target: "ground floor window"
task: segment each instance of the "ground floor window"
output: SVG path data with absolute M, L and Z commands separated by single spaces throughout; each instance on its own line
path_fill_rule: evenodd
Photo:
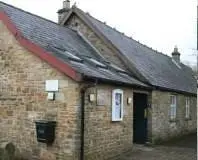
M 190 98 L 188 96 L 186 99 L 186 105 L 185 109 L 186 107 L 185 118 L 188 118 L 186 119 L 190 118 Z
M 170 119 L 172 120 L 176 119 L 176 115 L 177 105 L 177 99 L 176 95 L 171 95 L 170 98 Z
M 123 91 L 119 89 L 115 89 L 114 91 L 113 89 L 112 96 L 112 121 L 121 121 L 123 118 Z

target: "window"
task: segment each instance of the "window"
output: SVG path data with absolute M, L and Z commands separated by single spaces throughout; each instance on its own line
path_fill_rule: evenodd
M 176 118 L 176 109 L 177 105 L 176 102 L 177 104 L 177 99 L 175 95 L 171 95 L 170 100 L 170 119 L 173 120 Z
M 119 89 L 115 89 L 117 90 L 113 90 L 112 95 L 112 121 L 122 121 L 123 117 L 123 91 Z
M 74 55 L 71 53 L 67 51 L 63 52 L 66 54 L 71 58 L 78 60 L 83 60 L 81 59 L 75 55 Z
M 76 53 L 71 53 L 68 51 L 67 51 L 64 49 L 58 47 L 52 46 L 53 47 L 49 47 L 49 48 L 54 50 L 54 52 L 57 56 L 61 56 L 61 58 L 65 58 L 65 57 L 72 61 L 79 62 L 79 63 L 83 61 L 83 60 L 76 55 L 74 54 Z
M 87 59 L 98 67 L 104 68 L 108 67 L 106 65 L 92 58 Z
M 185 118 L 188 118 L 186 119 L 190 118 L 190 98 L 188 96 L 186 99 L 186 111 Z
M 77 62 L 82 62 L 83 60 L 77 56 L 67 51 L 65 51 L 64 54 L 65 55 L 69 58 L 67 59 L 71 59 L 69 60 Z
M 110 66 L 114 69 L 119 72 L 126 73 L 126 71 L 119 67 L 111 63 Z

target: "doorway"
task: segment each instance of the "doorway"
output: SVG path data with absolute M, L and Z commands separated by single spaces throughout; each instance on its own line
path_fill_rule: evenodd
M 134 93 L 133 100 L 133 141 L 134 143 L 143 144 L 147 141 L 147 134 L 148 112 L 147 106 L 148 101 L 148 97 L 147 94 L 138 93 Z

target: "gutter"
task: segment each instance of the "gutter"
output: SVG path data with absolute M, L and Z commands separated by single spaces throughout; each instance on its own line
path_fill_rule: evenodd
M 174 89 L 164 88 L 166 87 L 153 86 L 153 89 L 156 90 L 168 92 L 174 92 L 178 94 L 188 95 L 193 96 L 197 96 L 197 94 L 196 93 L 192 93 L 191 91 L 191 93 L 186 91 L 182 91 Z
M 118 86 L 116 85 L 123 86 L 133 88 L 137 88 L 145 90 L 153 90 L 153 86 L 146 84 L 146 86 L 135 84 L 131 84 L 123 82 L 111 80 L 106 79 L 102 78 L 100 78 L 92 76 L 88 76 L 84 75 L 83 78 L 83 80 L 88 81 L 92 81 L 97 79 L 97 82 L 101 84 L 105 84 L 103 83 L 111 85 L 115 85 Z M 143 84 L 145 83 L 143 82 L 142 82 Z

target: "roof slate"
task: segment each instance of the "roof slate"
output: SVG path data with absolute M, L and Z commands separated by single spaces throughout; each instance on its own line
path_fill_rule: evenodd
M 196 88 L 196 80 L 193 74 L 192 69 L 188 67 L 181 63 L 179 64 L 179 68 L 172 59 L 172 58 L 168 56 L 158 52 L 140 43 L 133 39 L 128 37 L 112 28 L 104 23 L 96 19 L 89 14 L 84 13 L 81 9 L 75 8 L 74 11 L 77 11 L 77 14 L 81 14 L 81 16 L 85 17 L 91 24 L 93 26 L 123 54 L 125 58 L 129 60 L 144 77 L 154 86 L 163 88 L 173 90 L 191 93 L 195 94 L 197 93 Z
M 88 44 L 79 36 L 77 32 L 65 27 L 59 25 L 55 23 L 43 18 L 24 11 L 4 3 L 0 1 L 0 11 L 4 11 L 23 35 L 23 36 L 46 50 L 53 55 L 58 59 L 68 64 L 75 69 L 80 73 L 86 76 L 100 79 L 107 80 L 114 82 L 124 83 L 137 86 L 142 86 L 148 88 L 147 85 L 137 80 L 130 75 L 126 78 L 120 74 L 115 71 L 108 68 L 107 70 L 102 70 L 99 68 L 84 61 L 81 63 L 73 62 L 63 53 L 66 51 L 70 52 L 70 53 L 78 56 L 83 59 L 86 59 L 83 57 L 91 57 L 99 61 L 104 61 L 93 48 Z

